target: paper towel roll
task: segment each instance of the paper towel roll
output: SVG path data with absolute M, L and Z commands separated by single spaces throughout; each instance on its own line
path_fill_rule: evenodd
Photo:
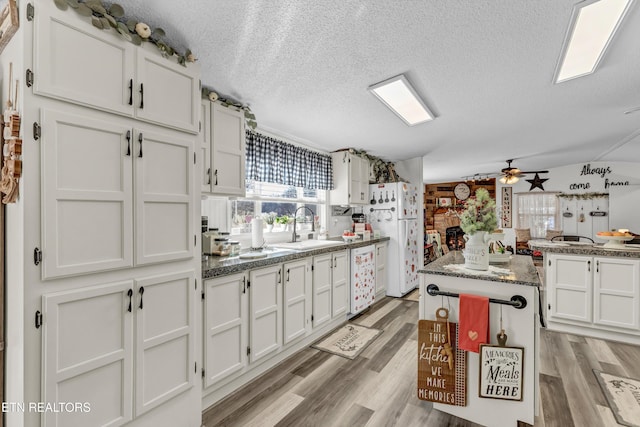
M 263 230 L 263 220 L 260 218 L 254 218 L 251 223 L 252 229 L 252 248 L 260 248 L 264 245 Z

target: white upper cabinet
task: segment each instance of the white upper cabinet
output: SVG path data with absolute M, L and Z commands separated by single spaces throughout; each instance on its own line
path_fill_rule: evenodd
M 211 120 L 210 116 L 211 112 L 211 102 L 207 101 L 203 101 L 201 104 L 200 117 L 200 131 L 198 139 L 200 143 L 200 153 L 199 158 L 201 162 L 200 180 L 201 186 L 201 192 L 206 193 L 211 192 L 211 180 L 212 176 L 211 171 L 211 127 L 210 129 Z
M 210 193 L 221 195 L 245 196 L 245 164 L 246 152 L 244 112 L 213 103 L 211 103 L 211 147 L 210 189 Z
M 40 143 L 42 152 L 42 207 L 44 220 L 42 224 L 42 277 L 46 279 L 190 258 L 194 256 L 193 191 L 193 173 L 194 165 L 193 142 L 175 132 L 167 131 L 160 133 L 144 128 L 131 128 L 132 121 L 110 115 L 92 112 L 70 113 L 44 108 L 41 112 L 42 134 Z
M 369 163 L 367 159 L 357 156 L 346 151 L 332 153 L 334 189 L 330 191 L 330 203 L 333 205 L 360 205 L 369 204 L 368 195 L 368 189 Z
M 154 46 L 143 46 L 137 47 L 123 39 L 112 30 L 99 30 L 91 25 L 90 20 L 71 11 L 59 11 L 51 0 L 35 4 L 34 47 L 34 94 L 51 97 L 109 112 L 133 117 L 160 125 L 194 133 L 198 132 L 200 97 L 199 67 L 191 63 L 185 68 L 172 59 L 162 57 Z

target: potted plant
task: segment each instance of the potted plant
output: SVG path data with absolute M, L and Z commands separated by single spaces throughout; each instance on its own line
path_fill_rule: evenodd
M 271 232 L 272 231 L 277 218 L 277 214 L 274 212 L 269 212 L 271 213 L 267 213 L 263 214 L 263 219 L 266 225 L 267 231 L 267 232 Z
M 497 219 L 495 202 L 490 196 L 487 190 L 479 187 L 474 196 L 469 198 L 465 204 L 465 209 L 460 216 L 460 226 L 465 234 L 464 237 L 466 242 L 465 249 L 463 253 L 465 258 L 465 267 L 477 270 L 488 270 L 489 256 L 488 243 L 491 238 L 488 233 L 493 232 L 497 226 Z
M 276 223 L 282 225 L 283 229 L 283 231 L 287 231 L 288 229 L 288 224 L 292 222 L 292 218 L 291 218 L 287 215 L 281 215 L 283 216 L 278 216 L 276 219 Z

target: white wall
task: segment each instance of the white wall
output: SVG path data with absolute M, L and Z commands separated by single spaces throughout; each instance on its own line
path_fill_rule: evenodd
M 640 183 L 640 162 L 590 162 L 549 169 L 549 173 L 541 174 L 540 178 L 547 179 L 542 185 L 545 191 L 551 191 L 569 194 L 602 193 L 610 193 L 609 206 L 615 208 L 620 206 L 618 195 L 621 189 Z M 513 229 L 518 227 L 517 220 L 517 193 L 529 193 L 531 184 L 525 180 L 535 178 L 532 174 L 522 177 L 518 183 L 511 186 L 514 198 L 512 208 L 512 228 L 503 228 L 505 232 L 505 244 L 515 246 L 515 234 Z M 496 202 L 499 212 L 502 208 L 502 189 L 505 185 L 496 180 Z M 638 223 L 627 226 L 630 230 L 640 233 L 640 215 L 637 215 Z M 609 215 L 613 214 L 615 219 L 616 214 L 610 210 Z M 533 192 L 543 191 L 536 188 Z M 635 201 L 640 205 L 640 200 Z

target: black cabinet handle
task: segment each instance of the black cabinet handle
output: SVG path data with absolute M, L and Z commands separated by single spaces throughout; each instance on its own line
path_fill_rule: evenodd
M 281 272 L 279 269 L 278 274 L 278 278 L 277 283 L 281 283 Z
M 144 108 L 144 94 L 143 83 L 141 83 L 140 86 L 140 92 L 139 90 L 140 96 L 140 104 L 139 108 L 142 109 Z
M 138 141 L 139 139 L 140 148 L 138 157 L 142 158 L 143 156 L 142 144 L 143 142 L 143 135 L 141 132 L 139 135 Z
M 214 172 L 215 180 L 215 184 L 213 185 L 218 185 L 218 171 L 217 168 Z
M 587 262 L 588 266 L 588 272 L 592 271 L 591 270 L 591 261 L 589 261 Z
M 243 277 L 243 294 L 246 293 L 246 277 Z
M 132 300 L 133 290 L 131 289 L 129 289 L 127 293 L 127 295 L 129 298 L 129 302 L 127 311 L 130 312 L 132 311 Z
M 133 79 L 130 79 L 128 89 L 129 87 L 129 99 L 128 103 L 129 105 L 133 105 Z
M 596 272 L 599 272 L 599 261 L 596 261 Z
M 140 300 L 139 309 L 143 309 L 143 301 L 144 287 L 140 287 L 139 290 Z
M 290 271 L 291 270 L 287 269 L 287 277 L 286 281 L 289 282 L 290 280 Z
M 131 148 L 130 144 L 131 138 L 131 132 L 129 129 L 126 134 L 127 146 L 127 151 L 126 155 L 129 156 L 131 155 Z
M 211 168 L 208 168 L 207 173 L 208 177 L 208 181 L 207 184 L 211 184 Z

